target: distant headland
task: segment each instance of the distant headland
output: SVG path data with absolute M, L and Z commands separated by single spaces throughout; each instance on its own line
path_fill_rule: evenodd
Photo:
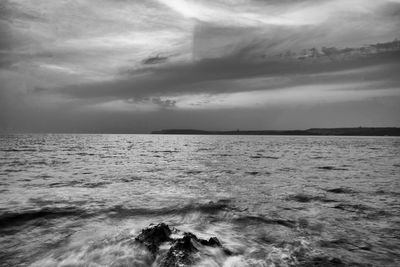
M 223 131 L 210 131 L 191 129 L 168 129 L 157 131 L 153 131 L 152 134 L 160 134 L 183 135 L 302 135 L 325 136 L 400 136 L 400 128 L 396 127 L 356 127 L 352 128 L 312 128 L 305 130 L 245 130 Z

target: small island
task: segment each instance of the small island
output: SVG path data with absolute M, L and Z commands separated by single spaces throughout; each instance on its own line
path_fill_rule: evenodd
M 223 131 L 210 131 L 191 129 L 168 129 L 157 131 L 153 131 L 152 134 L 186 135 L 301 135 L 324 136 L 400 136 L 400 127 L 355 127 L 353 128 L 312 128 L 304 130 L 245 130 Z

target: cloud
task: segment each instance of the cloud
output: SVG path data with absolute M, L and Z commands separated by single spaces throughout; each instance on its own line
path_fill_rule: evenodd
M 150 99 L 153 101 L 151 102 L 161 107 L 167 108 L 174 107 L 176 106 L 176 102 L 175 100 L 167 99 L 163 99 L 160 97 L 154 97 Z
M 154 57 L 151 57 L 147 58 L 142 61 L 142 64 L 146 65 L 157 64 L 163 63 L 167 61 L 168 59 L 168 57 L 158 55 Z
M 179 50 L 181 56 L 190 51 L 190 37 L 189 26 L 183 21 L 173 16 L 170 11 L 156 3 L 151 1 L 140 2 L 124 1 L 115 2 L 106 0 L 95 1 L 91 0 L 83 0 L 71 2 L 54 1 L 50 2 L 41 0 L 35 1 L 10 0 L 2 3 L 3 20 L 0 21 L 0 33 L 7 38 L 0 38 L 1 62 L 3 66 L 25 69 L 29 67 L 33 73 L 38 65 L 57 65 L 61 68 L 67 68 L 84 74 L 82 79 L 75 79 L 76 83 L 96 79 L 100 80 L 111 79 L 118 74 L 120 68 L 140 66 L 143 59 L 156 52 L 174 53 Z M 52 75 L 51 69 L 48 76 Z
M 190 63 L 173 64 L 156 68 L 151 68 L 139 73 L 132 72 L 127 78 L 106 82 L 76 85 L 60 88 L 54 92 L 75 98 L 97 98 L 101 99 L 112 98 L 124 98 L 158 96 L 166 96 L 179 94 L 218 93 L 245 91 L 249 88 L 260 90 L 274 90 L 292 86 L 296 84 L 335 83 L 335 82 L 376 81 L 391 82 L 395 85 L 399 85 L 399 79 L 396 73 L 400 56 L 399 51 L 387 54 L 378 54 L 366 58 L 362 57 L 349 60 L 344 60 L 329 62 L 304 63 L 300 61 L 278 61 L 249 58 L 241 50 L 236 53 L 223 58 L 205 59 Z M 359 73 L 346 74 L 345 70 L 355 70 L 360 69 Z M 376 67 L 371 70 L 367 67 Z M 334 73 L 342 70 L 340 74 Z
M 360 101 L 377 97 L 400 97 L 400 90 L 397 88 L 387 88 L 376 90 L 371 90 L 363 91 L 367 88 L 379 88 L 380 84 L 360 83 L 336 83 L 334 84 L 316 84 L 288 87 L 278 91 L 252 91 L 216 94 L 211 97 L 206 95 L 186 96 L 178 96 L 175 101 L 177 108 L 184 109 L 196 109 L 214 110 L 243 108 L 252 109 L 259 109 L 265 107 L 272 108 L 297 105 L 304 106 L 308 105 L 338 103 Z

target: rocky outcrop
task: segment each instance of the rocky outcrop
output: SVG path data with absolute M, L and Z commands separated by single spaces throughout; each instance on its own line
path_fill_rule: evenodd
M 164 242 L 171 241 L 170 236 L 172 232 L 168 225 L 164 224 L 165 223 L 160 223 L 160 224 L 143 229 L 141 233 L 135 238 L 136 241 L 144 245 L 152 254 L 156 255 L 159 249 L 159 246 Z
M 173 246 L 169 250 L 161 263 L 160 267 L 170 267 L 190 265 L 194 263 L 195 260 L 192 254 L 198 251 L 198 250 L 194 244 L 198 243 L 198 238 L 194 235 L 190 233 L 185 233 L 183 238 L 177 239 L 174 242 Z
M 195 254 L 200 251 L 202 247 L 218 247 L 227 255 L 233 254 L 227 249 L 222 246 L 220 241 L 215 237 L 210 237 L 208 240 L 199 238 L 195 235 L 193 233 L 185 232 L 181 238 L 171 238 L 172 233 L 179 233 L 178 229 L 172 229 L 167 225 L 161 222 L 160 224 L 151 226 L 143 230 L 135 239 L 135 241 L 141 244 L 148 249 L 148 251 L 152 254 L 155 259 L 158 255 L 160 250 L 160 246 L 166 243 L 170 244 L 171 246 L 167 252 L 160 255 L 162 259 L 161 258 L 159 267 L 168 267 L 189 266 L 195 263 L 196 259 Z

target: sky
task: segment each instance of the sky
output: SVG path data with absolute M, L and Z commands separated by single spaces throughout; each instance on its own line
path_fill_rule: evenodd
M 356 57 L 327 59 L 277 59 L 279 55 L 290 51 L 300 55 L 304 49 L 328 47 L 345 48 L 392 41 L 400 36 L 400 0 L 157 0 L 1 0 L 0 5 L 0 131 L 42 132 L 145 133 L 155 130 L 176 128 L 214 130 L 237 130 L 304 129 L 317 127 L 400 126 L 400 56 L 398 52 L 380 53 L 363 58 Z

